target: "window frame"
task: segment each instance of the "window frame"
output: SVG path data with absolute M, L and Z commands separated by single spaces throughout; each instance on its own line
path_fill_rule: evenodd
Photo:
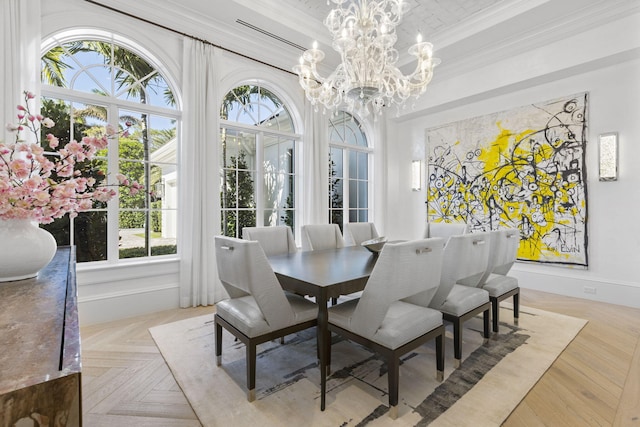
M 175 176 L 180 177 L 180 152 L 182 117 L 182 108 L 180 96 L 175 84 L 161 62 L 130 40 L 111 32 L 99 30 L 71 30 L 58 33 L 42 41 L 40 55 L 41 57 L 56 46 L 78 41 L 95 41 L 112 44 L 129 51 L 147 62 L 164 81 L 172 92 L 175 100 L 175 109 L 123 99 L 110 95 L 100 95 L 71 88 L 50 85 L 41 80 L 39 99 L 46 98 L 59 100 L 69 103 L 106 106 L 108 119 L 107 123 L 117 129 L 119 124 L 119 111 L 130 111 L 175 120 L 176 132 L 176 143 L 175 164 Z M 120 213 L 128 209 L 120 208 L 120 196 L 108 201 L 106 209 L 92 210 L 87 212 L 106 212 L 107 220 L 106 243 L 106 260 L 87 261 L 79 264 L 83 269 L 90 270 L 110 266 L 155 262 L 166 260 L 173 261 L 179 258 L 180 248 L 180 235 L 176 235 L 176 253 L 165 255 L 147 255 L 140 257 L 120 258 L 119 237 L 120 230 L 119 225 Z M 109 171 L 108 184 L 115 184 L 120 162 L 124 160 L 119 158 L 119 138 L 110 140 L 106 159 Z M 74 242 L 74 219 L 69 219 L 70 242 Z M 175 208 L 170 209 L 177 219 L 180 215 L 179 198 Z M 148 205 L 142 211 L 149 211 L 149 218 L 156 209 Z M 156 164 L 150 159 L 141 159 L 142 163 Z M 180 183 L 178 179 L 176 191 L 180 192 Z M 151 221 L 146 227 L 152 227 Z M 74 135 L 75 140 L 79 137 Z
M 342 150 L 343 181 L 342 204 L 342 224 L 339 224 L 341 229 L 349 222 L 350 201 L 351 193 L 349 184 L 351 180 L 349 162 L 349 153 L 367 153 L 367 204 L 366 208 L 367 212 L 367 222 L 373 222 L 373 185 L 374 149 L 371 145 L 369 135 L 362 120 L 352 113 L 345 111 L 340 111 L 340 113 L 348 115 L 357 122 L 366 146 L 341 142 L 333 142 L 331 138 L 331 128 L 333 125 L 329 122 L 328 139 L 328 151 L 330 156 L 332 148 L 337 148 Z M 329 207 L 328 218 L 331 223 L 331 212 L 338 209 L 332 209 L 331 205 L 331 201 L 329 198 Z M 329 180 L 331 180 L 331 175 L 329 170 Z M 362 181 L 356 177 L 355 180 Z M 365 210 L 359 207 L 358 210 Z
M 293 162 L 294 166 L 292 174 L 294 178 L 293 184 L 294 208 L 294 226 L 292 230 L 295 236 L 298 236 L 301 225 L 301 197 L 300 190 L 302 186 L 302 135 L 296 132 L 297 124 L 294 116 L 291 112 L 292 104 L 287 97 L 283 95 L 281 91 L 262 81 L 251 80 L 237 83 L 224 92 L 223 98 L 236 88 L 244 85 L 257 86 L 262 89 L 266 89 L 278 98 L 282 105 L 288 112 L 294 132 L 291 133 L 263 126 L 250 125 L 237 121 L 230 120 L 219 117 L 219 135 L 224 128 L 255 135 L 255 169 L 254 194 L 256 219 L 255 226 L 261 227 L 265 225 L 264 217 L 266 212 L 265 205 L 265 196 L 264 185 L 266 172 L 264 168 L 264 160 L 265 140 L 266 136 L 272 136 L 293 142 L 294 150 Z M 224 185 L 225 179 L 224 172 L 221 165 L 219 165 L 221 185 Z M 224 210 L 233 210 L 229 208 L 226 209 L 220 206 L 221 219 Z M 218 147 L 221 147 L 222 141 L 218 138 Z M 237 238 L 243 238 L 239 234 Z

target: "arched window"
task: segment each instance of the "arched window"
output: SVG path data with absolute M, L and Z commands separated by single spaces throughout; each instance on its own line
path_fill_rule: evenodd
M 257 84 L 239 85 L 227 93 L 223 100 L 220 113 L 221 123 L 221 205 L 222 231 L 225 236 L 242 237 L 242 228 L 248 226 L 289 225 L 295 233 L 296 225 L 296 190 L 299 136 L 295 134 L 294 124 L 286 105 L 274 92 Z
M 339 225 L 341 230 L 345 222 L 366 222 L 370 220 L 369 211 L 370 195 L 370 169 L 372 150 L 368 145 L 366 136 L 359 121 L 349 113 L 340 111 L 330 116 L 329 123 L 329 221 Z
M 116 43 L 113 35 L 104 34 L 94 37 L 55 37 L 45 42 L 41 63 L 42 89 L 41 112 L 56 122 L 55 129 L 47 130 L 59 137 L 61 145 L 97 133 L 104 133 L 107 124 L 119 129 L 129 128 L 128 135 L 110 139 L 108 147 L 100 151 L 92 165 L 92 173 L 104 175 L 113 182 L 115 175 L 121 173 L 141 184 L 144 190 L 135 195 L 123 194 L 106 204 L 96 202 L 90 211 L 82 212 L 74 220 L 66 216 L 44 227 L 54 234 L 59 245 L 75 245 L 78 262 L 107 260 L 113 262 L 119 259 L 176 254 L 177 174 L 177 156 L 179 113 L 176 107 L 174 92 L 153 61 L 120 42 Z

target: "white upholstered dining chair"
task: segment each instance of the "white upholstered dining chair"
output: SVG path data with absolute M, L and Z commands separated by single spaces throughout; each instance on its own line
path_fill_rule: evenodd
M 368 222 L 360 222 L 356 223 L 349 223 L 345 224 L 344 235 L 345 244 L 348 246 L 359 245 L 363 242 L 369 240 L 380 237 L 374 223 Z
M 387 243 L 381 251 L 362 295 L 359 299 L 349 300 L 328 309 L 328 324 L 329 330 L 376 352 L 385 358 L 388 366 L 389 414 L 394 419 L 397 415 L 400 356 L 418 347 L 431 339 L 436 339 L 436 352 L 437 378 L 441 381 L 443 377 L 444 361 L 444 347 L 443 343 L 444 329 L 441 313 L 437 310 L 402 300 L 421 292 L 425 302 L 434 295 L 439 286 L 443 252 L 443 241 L 439 239 L 424 239 L 400 243 Z M 329 338 L 328 347 L 328 359 L 330 362 L 331 343 Z
M 468 224 L 461 222 L 428 222 L 425 228 L 424 238 L 429 238 L 436 237 L 443 238 L 446 242 L 450 237 L 454 235 L 458 235 L 467 234 L 469 231 Z
M 216 303 L 215 326 L 215 352 L 217 365 L 221 366 L 222 356 L 222 328 L 226 329 L 246 346 L 247 399 L 252 402 L 255 398 L 256 354 L 257 345 L 317 325 L 317 305 L 300 296 L 284 292 L 270 266 L 263 250 L 258 242 L 220 236 L 215 236 L 215 253 L 219 277 L 230 298 Z
M 486 271 L 490 248 L 488 232 L 457 235 L 450 236 L 445 246 L 440 284 L 435 295 L 431 298 L 428 293 L 415 295 L 406 301 L 440 310 L 445 321 L 453 323 L 454 341 L 454 367 L 459 367 L 461 363 L 463 338 L 462 327 L 465 322 L 479 314 L 483 313 L 483 337 L 488 340 L 490 332 L 489 317 L 491 305 L 488 292 L 476 286 Z M 459 281 L 467 285 L 458 284 Z
M 282 254 L 293 253 L 297 251 L 296 243 L 292 232 L 290 226 L 267 226 L 263 227 L 243 227 L 242 234 L 243 239 L 258 241 L 267 256 L 278 255 Z
M 510 297 L 513 297 L 513 306 L 514 324 L 518 325 L 519 313 L 519 298 L 520 290 L 517 278 L 508 275 L 511 268 L 517 259 L 517 254 L 520 241 L 520 234 L 518 229 L 509 228 L 499 230 L 491 231 L 491 250 L 487 270 L 478 284 L 478 286 L 487 291 L 489 295 L 492 306 L 492 326 L 493 332 L 499 332 L 499 306 L 500 302 Z
M 339 227 L 337 224 L 311 224 L 301 226 L 302 242 L 302 250 L 321 250 L 326 249 L 341 248 L 345 246 L 344 239 Z

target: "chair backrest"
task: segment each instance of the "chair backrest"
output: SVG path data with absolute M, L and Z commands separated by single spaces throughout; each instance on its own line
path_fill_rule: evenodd
M 397 243 L 387 243 L 381 251 L 365 288 L 354 311 L 351 323 L 352 330 L 368 338 L 373 337 L 384 319 L 391 304 L 420 293 L 433 296 L 440 283 L 440 273 L 443 255 L 443 239 L 422 239 L 413 241 Z
M 349 223 L 345 224 L 345 231 L 344 236 L 345 244 L 349 246 L 358 245 L 365 241 L 380 237 L 373 222 L 361 222 L 359 223 Z
M 463 283 L 468 286 L 476 287 L 481 279 L 486 270 L 489 257 L 490 247 L 490 232 L 482 232 L 469 234 L 451 236 L 446 243 L 444 250 L 443 262 L 440 285 L 435 295 L 431 300 L 430 306 L 434 308 L 440 307 L 445 301 L 455 283 Z
M 254 240 L 259 242 L 263 250 L 267 256 L 277 255 L 282 254 L 293 253 L 297 251 L 296 244 L 290 226 L 270 226 L 268 227 L 244 227 L 242 231 L 242 237 L 246 240 Z
M 339 227 L 337 224 L 315 224 L 311 225 L 305 225 L 301 227 L 302 241 L 302 249 L 306 251 L 309 250 L 319 250 L 335 248 L 341 248 L 345 246 L 343 237 Z
M 506 275 L 515 261 L 516 260 L 520 237 L 518 229 L 501 229 L 490 231 L 490 252 L 486 270 L 482 276 L 477 286 L 482 287 L 493 273 L 498 274 Z
M 294 313 L 258 241 L 251 241 L 221 236 L 214 236 L 216 260 L 219 278 L 230 297 L 235 298 L 251 295 L 255 300 L 268 324 L 275 329 L 281 328 L 291 324 L 294 318 Z
M 486 282 L 493 271 L 496 265 L 496 261 L 498 254 L 502 249 L 501 247 L 503 243 L 501 234 L 501 230 L 493 230 L 489 232 L 490 236 L 490 245 L 489 256 L 486 269 L 484 273 L 478 282 L 477 286 L 482 287 Z
M 507 275 L 509 271 L 517 259 L 517 254 L 520 242 L 520 234 L 518 229 L 503 229 L 499 231 L 499 238 L 501 242 L 500 249 L 496 254 L 493 260 L 494 267 L 492 271 L 493 274 Z
M 458 222 L 428 222 L 426 227 L 425 234 L 425 238 L 437 237 L 442 238 L 447 242 L 448 238 L 454 235 L 462 235 L 468 233 L 468 226 L 466 223 Z

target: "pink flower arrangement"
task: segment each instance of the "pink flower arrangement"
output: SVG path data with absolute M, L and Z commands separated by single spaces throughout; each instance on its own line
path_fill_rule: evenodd
M 93 159 L 97 151 L 107 147 L 108 139 L 118 134 L 108 125 L 105 136 L 97 137 L 83 137 L 81 141 L 71 141 L 58 150 L 59 140 L 52 134 L 46 134 L 46 141 L 50 150 L 45 151 L 39 140 L 41 127 L 50 128 L 56 124 L 50 119 L 32 112 L 28 103 L 36 97 L 31 92 L 25 92 L 25 105 L 17 105 L 17 124 L 7 124 L 7 130 L 17 133 L 15 143 L 0 143 L 0 219 L 27 219 L 41 223 L 50 223 L 68 213 L 72 219 L 80 212 L 92 209 L 94 201 L 107 202 L 117 195 L 114 185 L 103 184 L 92 177 L 85 177 L 77 167 L 78 163 Z M 126 176 L 117 173 L 118 186 L 126 187 L 132 195 L 141 190 L 141 185 L 136 182 L 130 182 Z M 23 132 L 32 132 L 35 136 L 36 142 L 25 141 L 21 136 Z M 126 136 L 126 129 L 122 134 Z

